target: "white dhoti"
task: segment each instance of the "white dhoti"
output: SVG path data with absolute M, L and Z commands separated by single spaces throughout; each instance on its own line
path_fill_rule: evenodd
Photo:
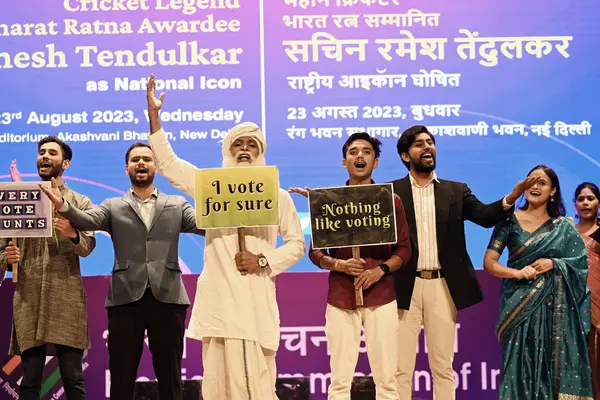
M 368 357 L 376 389 L 376 400 L 398 400 L 395 377 L 397 368 L 398 336 L 398 322 L 396 301 L 381 306 L 348 310 L 340 309 L 328 304 L 326 312 L 326 334 L 331 355 L 330 359 L 331 381 L 328 391 L 328 400 L 349 400 L 352 382 L 359 355 L 361 336 L 361 329 L 364 325 L 364 333 Z
M 237 339 L 212 337 L 202 339 L 202 356 L 204 373 L 202 383 L 202 395 L 205 400 L 274 400 L 278 399 L 275 393 L 276 369 L 275 352 L 264 348 L 256 341 Z

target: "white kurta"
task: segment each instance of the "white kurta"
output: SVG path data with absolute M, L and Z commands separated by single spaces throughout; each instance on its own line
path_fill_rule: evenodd
M 306 245 L 300 221 L 293 201 L 288 193 L 280 187 L 279 194 L 279 227 L 245 228 L 247 250 L 255 254 L 262 253 L 268 261 L 269 266 L 259 273 L 243 276 L 236 268 L 234 257 L 238 251 L 237 229 L 210 229 L 206 231 L 203 272 L 198 278 L 196 294 L 187 334 L 191 338 L 200 340 L 204 337 L 215 337 L 241 339 L 256 341 L 264 348 L 277 351 L 280 340 L 280 323 L 275 291 L 275 277 L 301 259 L 305 255 Z M 163 129 L 149 136 L 151 146 L 158 164 L 159 170 L 174 186 L 194 198 L 195 166 L 175 156 Z M 284 244 L 277 249 L 277 235 L 283 236 Z

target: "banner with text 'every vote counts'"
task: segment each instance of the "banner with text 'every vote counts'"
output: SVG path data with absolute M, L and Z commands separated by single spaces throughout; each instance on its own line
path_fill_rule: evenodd
M 53 214 L 53 205 L 40 189 L 39 184 L 43 184 L 49 187 L 49 182 L 31 183 L 33 182 L 0 182 L 0 238 L 35 237 L 51 237 L 53 232 L 53 226 L 52 222 Z

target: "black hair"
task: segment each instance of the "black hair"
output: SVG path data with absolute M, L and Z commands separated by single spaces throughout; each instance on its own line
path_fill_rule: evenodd
M 559 216 L 566 216 L 566 211 L 563 200 L 559 181 L 558 177 L 554 170 L 547 166 L 540 164 L 531 169 L 527 175 L 528 177 L 533 172 L 540 169 L 549 177 L 552 189 L 555 189 L 555 193 L 551 195 L 547 203 L 547 212 L 550 217 L 555 218 Z M 529 204 L 526 199 L 524 204 L 520 209 L 526 210 Z
M 381 153 L 382 142 L 378 139 L 372 136 L 365 132 L 355 132 L 347 139 L 342 148 L 343 158 L 346 159 L 346 154 L 350 146 L 354 141 L 359 140 L 364 140 L 370 143 L 373 148 L 375 155 L 375 159 L 378 159 Z
M 423 125 L 416 125 L 410 127 L 403 132 L 398 140 L 397 145 L 397 152 L 406 168 L 410 170 L 410 163 L 403 160 L 402 157 L 402 153 L 408 153 L 409 149 L 415 141 L 417 136 L 423 133 L 425 133 L 429 135 L 435 145 L 435 138 L 432 133 L 428 131 L 427 127 Z
M 48 136 L 41 139 L 38 143 L 38 153 L 44 144 L 51 143 L 57 143 L 60 147 L 62 151 L 63 160 L 67 160 L 72 161 L 72 150 L 70 146 L 56 136 Z
M 146 147 L 150 149 L 151 149 L 151 146 L 145 143 L 141 142 L 135 142 L 137 143 L 133 143 L 128 149 L 125 156 L 126 165 L 128 164 L 129 160 L 129 156 L 131 152 L 134 148 L 142 147 Z
M 600 201 L 600 191 L 597 185 L 593 183 L 589 182 L 582 182 L 576 187 L 574 196 L 573 201 L 575 203 L 582 190 L 586 188 L 590 190 L 599 201 Z M 600 226 L 600 220 L 598 217 L 596 220 L 596 224 Z M 576 218 L 579 218 L 578 214 Z

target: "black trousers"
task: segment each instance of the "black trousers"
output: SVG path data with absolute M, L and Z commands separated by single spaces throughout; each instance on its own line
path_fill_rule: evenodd
M 82 362 L 84 350 L 62 345 L 55 345 L 61 377 L 65 393 L 66 400 L 86 400 L 82 367 Z M 22 400 L 39 400 L 41 392 L 44 369 L 46 361 L 46 345 L 26 349 L 21 355 L 23 370 L 23 377 L 20 384 L 19 397 Z
M 134 389 L 137 372 L 144 345 L 145 330 L 147 330 L 149 348 L 151 353 L 154 371 L 158 381 L 160 400 L 182 400 L 183 394 L 181 375 L 181 361 L 183 354 L 186 312 L 187 306 L 159 302 L 148 288 L 143 296 L 140 300 L 133 303 L 108 308 L 108 338 L 109 366 L 111 377 L 111 384 L 110 395 L 111 400 L 132 400 L 134 396 Z

